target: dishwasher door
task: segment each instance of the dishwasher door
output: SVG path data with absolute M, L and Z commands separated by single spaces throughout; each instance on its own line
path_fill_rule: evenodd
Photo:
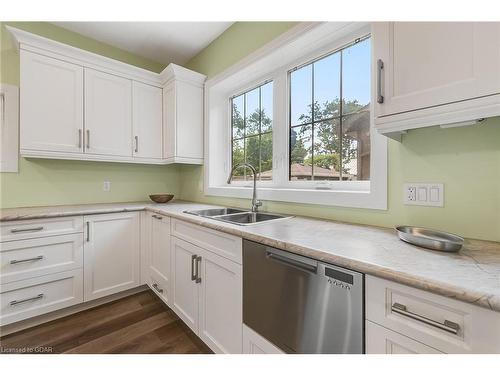
M 291 353 L 364 353 L 364 315 L 363 299 L 364 279 L 363 274 L 253 242 L 244 239 L 243 250 L 243 321 L 249 327 L 286 352 Z

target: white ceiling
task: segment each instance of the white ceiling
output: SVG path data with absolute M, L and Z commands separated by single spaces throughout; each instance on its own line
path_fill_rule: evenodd
M 187 62 L 228 28 L 233 22 L 52 22 L 56 25 L 111 45 L 157 62 L 167 64 L 171 62 L 181 65 Z

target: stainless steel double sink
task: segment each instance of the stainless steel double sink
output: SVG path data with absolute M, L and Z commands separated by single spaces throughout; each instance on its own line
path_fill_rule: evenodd
M 194 215 L 239 225 L 251 225 L 274 220 L 290 218 L 292 216 L 287 216 L 262 212 L 253 212 L 241 209 L 227 208 L 212 208 L 214 209 L 192 210 L 183 211 L 186 213 Z

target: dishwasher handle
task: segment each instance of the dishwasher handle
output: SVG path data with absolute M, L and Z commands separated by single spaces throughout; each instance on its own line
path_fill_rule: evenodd
M 284 251 L 268 248 L 266 251 L 266 256 L 267 258 L 278 262 L 285 265 L 294 267 L 309 272 L 316 274 L 318 267 L 318 262 L 311 259 L 305 258 L 301 256 L 290 254 Z

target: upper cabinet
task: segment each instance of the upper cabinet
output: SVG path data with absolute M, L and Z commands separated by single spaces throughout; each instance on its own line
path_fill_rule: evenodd
M 20 138 L 21 152 L 46 151 L 61 153 L 83 153 L 83 111 L 84 75 L 83 68 L 77 65 L 27 51 L 20 50 L 20 88 Z
M 128 79 L 86 68 L 85 73 L 85 153 L 102 155 L 125 156 L 131 156 L 132 152 L 132 82 Z
M 162 159 L 162 136 L 163 132 L 162 115 L 162 89 L 157 87 L 134 81 L 132 95 L 133 111 L 133 156 L 137 158 L 147 158 Z
M 63 44 L 20 30 L 7 26 L 20 50 L 20 154 L 25 157 L 123 162 L 132 163 L 162 164 L 177 163 L 201 164 L 203 160 L 203 87 L 206 76 L 172 64 L 158 74 Z
M 205 76 L 176 65 L 170 64 L 161 75 L 166 79 L 163 91 L 164 109 L 164 159 L 171 163 L 203 164 L 203 88 Z
M 372 24 L 375 125 L 381 133 L 397 136 L 398 132 L 413 128 L 462 122 L 500 115 L 500 23 L 468 22 L 387 22 Z

